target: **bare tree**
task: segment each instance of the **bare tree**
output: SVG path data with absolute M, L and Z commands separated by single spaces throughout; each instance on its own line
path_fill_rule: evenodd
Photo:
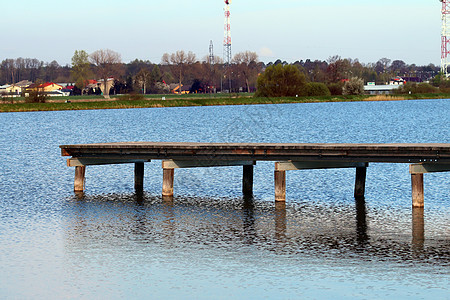
M 186 54 L 183 50 L 179 50 L 172 54 L 164 53 L 161 60 L 162 64 L 165 64 L 171 66 L 172 72 L 178 75 L 179 79 L 179 94 L 181 94 L 182 81 L 186 70 L 186 66 L 191 65 L 196 62 L 196 57 L 194 53 L 190 51 Z
M 142 93 L 146 95 L 147 87 L 151 84 L 152 80 L 152 73 L 146 68 L 142 68 L 137 74 L 134 79 L 138 86 L 142 87 Z
M 234 68 L 239 77 L 241 74 L 245 81 L 245 84 L 247 88 L 247 92 L 250 93 L 250 78 L 256 83 L 256 79 L 257 75 L 260 70 L 258 70 L 258 55 L 254 52 L 248 51 L 243 52 L 236 53 L 233 59 Z
M 102 49 L 94 52 L 89 56 L 91 63 L 97 67 L 97 73 L 99 77 L 103 80 L 102 86 L 104 98 L 109 98 L 109 91 L 113 83 L 113 79 L 108 82 L 108 78 L 116 76 L 119 74 L 121 65 L 121 55 L 118 53 L 109 49 Z

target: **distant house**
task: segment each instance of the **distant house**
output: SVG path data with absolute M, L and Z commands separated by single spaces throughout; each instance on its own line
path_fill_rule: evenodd
M 27 80 L 24 80 L 17 83 L 9 85 L 5 85 L 0 87 L 0 91 L 2 94 L 15 95 L 21 95 L 22 91 L 32 84 L 33 83 Z
M 73 85 L 69 85 L 69 84 L 65 86 L 61 91 L 61 92 L 65 93 L 65 96 L 69 96 L 73 95 L 73 91 L 74 87 Z
M 390 80 L 389 85 L 402 85 L 406 83 L 406 81 L 401 77 L 395 77 Z
M 34 84 L 30 85 L 27 89 L 28 90 L 39 90 L 43 92 L 49 92 L 57 90 L 62 90 L 63 87 L 61 85 L 51 82 L 46 82 L 48 83 L 38 84 L 40 85 Z
M 10 85 L 7 89 L 6 87 L 6 93 L 11 94 L 20 95 L 22 91 L 22 87 L 14 85 Z
M 370 95 L 389 94 L 393 94 L 394 90 L 395 90 L 401 87 L 401 85 L 400 84 L 380 85 L 374 85 L 370 84 L 372 85 L 365 85 L 364 88 L 365 93 Z
M 61 96 L 70 96 L 70 90 L 69 92 L 65 91 L 64 90 L 64 89 L 60 90 L 55 90 L 45 93 L 48 94 L 46 95 L 50 97 Z
M 14 84 L 14 85 L 22 88 L 23 89 L 24 89 L 31 85 L 32 84 L 34 83 L 32 82 L 27 80 L 24 80 L 20 81 Z
M 179 94 L 179 84 L 171 84 L 170 87 L 171 92 L 174 94 Z M 186 86 L 182 84 L 181 85 L 181 94 L 189 94 L 190 92 L 190 86 Z

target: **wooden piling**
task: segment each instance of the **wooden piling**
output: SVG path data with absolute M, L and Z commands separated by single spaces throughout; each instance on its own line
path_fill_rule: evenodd
M 357 167 L 356 170 L 355 186 L 354 195 L 355 198 L 364 198 L 365 194 L 365 187 L 366 179 L 367 167 Z
M 252 196 L 253 194 L 253 182 L 254 166 L 252 165 L 244 165 L 243 168 L 243 174 L 242 191 L 244 196 Z
M 172 168 L 164 168 L 163 171 L 163 182 L 162 195 L 165 196 L 173 196 L 173 192 L 174 174 L 174 169 Z
M 135 190 L 138 191 L 143 191 L 144 179 L 144 163 L 142 162 L 137 162 L 136 164 L 135 162 L 135 167 L 134 171 L 135 175 Z
M 274 171 L 275 185 L 275 201 L 286 201 L 286 171 L 282 170 L 276 170 Z
M 424 207 L 424 185 L 423 176 L 422 172 L 417 174 L 411 174 L 412 192 L 412 206 L 416 208 L 423 207 Z
M 75 192 L 84 192 L 85 188 L 85 174 L 86 166 L 76 166 L 75 169 L 74 191 Z

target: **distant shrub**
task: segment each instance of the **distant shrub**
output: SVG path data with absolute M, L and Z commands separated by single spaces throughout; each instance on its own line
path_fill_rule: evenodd
M 343 91 L 343 88 L 344 84 L 342 83 L 330 83 L 332 84 L 328 84 L 327 87 L 332 95 L 342 95 Z
M 430 93 L 435 93 L 439 92 L 439 88 L 437 88 L 427 83 L 418 83 L 420 84 L 414 83 L 407 83 L 403 85 L 398 89 L 394 91 L 397 94 L 407 94 L 412 93 L 410 94 Z
M 131 93 L 132 94 L 127 94 L 119 96 L 119 100 L 128 101 L 136 101 L 145 99 L 144 95 L 143 94 Z
M 440 83 L 439 88 L 441 92 L 446 93 L 450 93 L 450 80 L 446 79 L 447 80 L 442 80 Z
M 323 83 L 313 82 L 309 82 L 311 83 L 307 83 L 305 87 L 305 93 L 303 93 L 307 96 L 329 96 L 331 95 L 330 91 L 327 86 Z
M 167 85 L 161 82 L 156 82 L 152 91 L 153 92 L 157 94 L 166 94 L 170 93 L 170 87 Z
M 343 95 L 360 95 L 364 94 L 364 83 L 363 79 L 356 77 L 352 77 L 349 81 L 345 82 L 343 89 Z
M 25 98 L 25 102 L 28 103 L 45 103 L 48 98 L 48 95 L 40 89 L 35 89 L 37 90 L 32 90 L 28 92 L 28 96 L 26 97 Z

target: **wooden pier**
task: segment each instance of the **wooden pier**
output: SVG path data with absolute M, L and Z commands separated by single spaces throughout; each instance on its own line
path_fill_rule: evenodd
M 243 181 L 242 188 L 244 195 L 253 195 L 253 171 L 257 161 L 274 161 L 275 201 L 286 201 L 286 171 L 294 170 L 315 169 L 352 168 L 356 169 L 354 197 L 359 198 L 364 198 L 367 166 L 371 163 L 406 163 L 410 165 L 412 189 L 412 207 L 424 207 L 423 173 L 450 171 L 450 144 L 297 144 L 267 143 L 184 143 L 162 142 L 122 142 L 114 143 L 68 145 L 60 146 L 63 156 L 72 156 L 67 161 L 68 166 L 75 167 L 75 178 L 74 191 L 79 192 L 84 191 L 86 166 L 97 165 L 135 163 L 135 190 L 143 190 L 144 163 L 153 160 L 162 160 L 163 175 L 162 196 L 173 196 L 174 169 L 184 168 L 230 166 L 243 166 Z

